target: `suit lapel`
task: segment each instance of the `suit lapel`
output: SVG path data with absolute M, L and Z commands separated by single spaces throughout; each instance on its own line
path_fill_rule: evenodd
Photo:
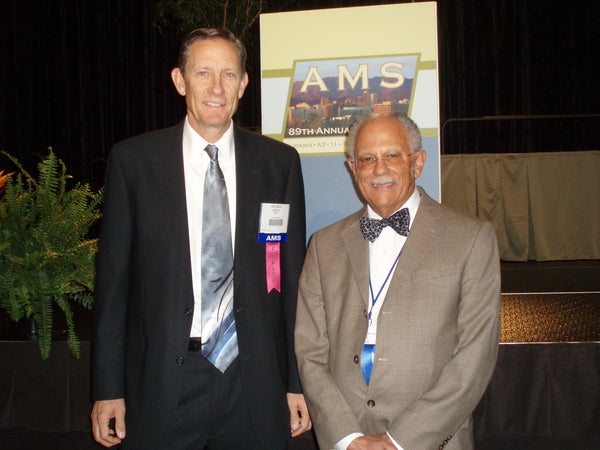
M 431 247 L 434 243 L 433 237 L 437 232 L 437 215 L 434 207 L 437 203 L 421 189 L 418 190 L 421 192 L 421 201 L 415 218 L 411 227 L 409 236 L 406 241 L 403 247 L 401 256 L 392 278 L 388 292 L 395 293 L 404 286 L 406 286 L 413 272 L 425 255 L 429 254 Z
M 177 127 L 179 136 L 173 135 L 165 141 L 165 145 L 158 149 L 153 166 L 154 174 L 154 178 L 157 186 L 161 186 L 161 190 L 165 192 L 165 198 L 177 198 L 176 202 L 177 206 L 181 207 L 180 199 L 183 199 L 183 204 L 185 204 L 185 179 L 183 170 L 182 129 Z
M 405 244 L 387 293 L 396 292 L 409 281 L 414 268 L 418 266 L 422 258 L 427 255 L 434 241 L 431 237 L 436 234 L 437 226 L 437 215 L 433 206 L 438 204 L 422 190 L 420 190 L 422 197 L 419 209 L 411 227 L 410 235 Z M 369 307 L 369 256 L 368 243 L 361 234 L 359 223 L 360 217 L 367 215 L 366 207 L 349 218 L 349 226 L 342 231 L 342 237 L 350 262 L 352 274 L 361 297 L 366 306 Z
M 236 169 L 236 222 L 235 253 L 236 257 L 241 256 L 237 251 L 244 239 L 248 240 L 257 239 L 259 220 L 259 211 L 255 206 L 259 204 L 261 188 L 263 176 L 263 169 L 259 152 L 253 152 L 249 151 L 249 144 L 242 132 L 241 134 L 235 126 L 234 130 Z
M 343 242 L 347 252 L 351 267 L 351 271 L 359 293 L 367 309 L 369 305 L 369 256 L 368 241 L 364 239 L 361 233 L 359 223 L 359 219 L 366 214 L 366 207 L 351 216 L 349 226 L 343 230 L 341 234 Z
M 183 167 L 183 151 L 182 147 L 183 127 L 183 121 L 177 126 L 170 128 L 170 133 L 161 144 L 160 148 L 149 156 L 152 160 L 153 182 L 158 188 L 156 192 L 157 212 L 163 215 L 170 224 L 169 228 L 174 236 L 181 237 L 172 241 L 179 248 L 182 255 L 187 255 L 186 261 L 189 261 L 189 238 L 185 184 L 185 179 Z

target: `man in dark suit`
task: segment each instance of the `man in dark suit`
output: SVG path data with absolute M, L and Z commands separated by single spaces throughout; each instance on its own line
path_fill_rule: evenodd
M 92 425 L 94 438 L 106 447 L 120 444 L 123 449 L 285 449 L 289 438 L 310 429 L 310 420 L 299 381 L 293 347 L 297 286 L 305 251 L 305 226 L 303 185 L 298 153 L 289 146 L 238 128 L 231 121 L 248 82 L 243 45 L 229 31 L 217 29 L 197 29 L 182 44 L 177 67 L 171 73 L 176 89 L 186 99 L 187 117 L 180 125 L 127 140 L 114 146 L 109 157 L 105 189 L 105 203 L 98 260 L 93 345 Z M 228 280 L 218 304 L 231 312 L 234 320 L 227 324 L 228 360 L 204 352 L 223 337 L 207 330 L 226 328 L 220 314 L 204 311 L 206 270 L 230 260 L 229 272 L 218 280 Z M 217 170 L 219 182 L 225 182 L 218 201 L 207 201 L 205 181 L 209 179 L 209 168 Z M 207 263 L 205 246 L 222 238 L 230 254 Z M 204 233 L 223 207 L 228 216 L 209 237 Z M 274 235 L 269 226 L 269 221 L 277 225 Z M 266 234 L 272 241 L 258 242 Z
M 347 162 L 366 205 L 363 209 L 316 233 L 311 240 L 300 281 L 296 333 L 296 349 L 301 379 L 321 449 L 431 450 L 441 448 L 464 450 L 473 449 L 472 412 L 482 396 L 493 371 L 498 348 L 500 284 L 499 259 L 494 230 L 489 223 L 458 213 L 436 202 L 415 185 L 425 162 L 420 133 L 415 123 L 403 114 L 378 115 L 361 117 L 349 132 Z

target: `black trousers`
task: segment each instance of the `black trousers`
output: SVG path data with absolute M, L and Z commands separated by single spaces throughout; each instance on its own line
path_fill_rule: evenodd
M 176 408 L 171 425 L 169 450 L 260 450 L 264 448 L 257 439 L 244 395 L 239 362 L 237 358 L 223 374 L 213 366 L 198 352 L 189 352 L 185 362 L 184 377 Z

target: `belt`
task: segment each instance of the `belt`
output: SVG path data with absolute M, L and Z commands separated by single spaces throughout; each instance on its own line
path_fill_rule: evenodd
M 188 347 L 188 351 L 199 352 L 202 348 L 202 344 L 201 337 L 191 337 L 189 341 Z

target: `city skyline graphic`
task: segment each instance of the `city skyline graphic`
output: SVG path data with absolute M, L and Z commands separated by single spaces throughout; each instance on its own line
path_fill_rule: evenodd
M 286 138 L 325 136 L 343 136 L 348 132 L 348 128 L 357 117 L 374 112 L 384 113 L 395 112 L 409 113 L 419 54 L 395 55 L 376 57 L 364 57 L 324 60 L 295 61 L 284 134 Z

